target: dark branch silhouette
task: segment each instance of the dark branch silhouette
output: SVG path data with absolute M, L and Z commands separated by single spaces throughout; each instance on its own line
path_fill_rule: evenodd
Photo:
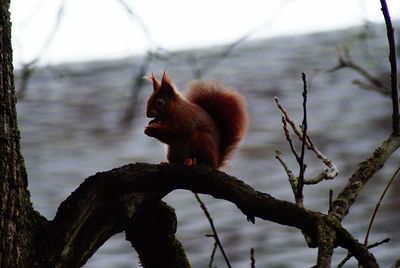
M 155 202 L 175 189 L 184 189 L 205 194 L 234 203 L 247 217 L 251 216 L 300 229 L 318 244 L 321 239 L 318 226 L 323 226 L 335 234 L 337 238 L 335 245 L 348 249 L 364 267 L 378 267 L 375 259 L 362 244 L 358 243 L 339 223 L 326 215 L 303 208 L 295 204 L 277 199 L 268 194 L 257 191 L 243 182 L 222 172 L 204 166 L 188 167 L 179 164 L 173 165 L 166 164 L 154 165 L 142 163 L 137 163 L 120 167 L 109 171 L 98 173 L 86 179 L 60 206 L 54 219 L 47 224 L 48 241 L 50 257 L 49 262 L 55 266 L 79 267 L 113 234 L 127 229 L 135 219 L 141 219 L 136 213 L 141 213 L 141 206 L 149 202 Z M 142 239 L 137 237 L 127 235 L 129 239 Z M 139 244 L 132 241 L 133 246 Z M 141 259 L 141 252 L 137 250 Z M 175 245 L 177 242 L 169 242 Z
M 391 92 L 393 112 L 392 113 L 392 123 L 393 133 L 396 135 L 400 135 L 399 118 L 400 118 L 399 111 L 398 89 L 397 74 L 396 46 L 395 43 L 394 32 L 390 16 L 387 5 L 385 0 L 380 0 L 381 4 L 381 10 L 382 10 L 387 30 L 387 34 L 389 49 L 389 56 L 391 80 Z

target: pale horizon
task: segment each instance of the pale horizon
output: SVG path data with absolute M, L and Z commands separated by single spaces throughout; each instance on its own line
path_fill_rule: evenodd
M 147 50 L 158 46 L 172 51 L 177 50 L 228 44 L 250 33 L 250 39 L 269 38 L 327 31 L 347 28 L 363 24 L 366 20 L 375 23 L 384 23 L 379 1 L 373 0 L 344 0 L 330 1 L 308 0 L 277 0 L 268 2 L 255 0 L 239 1 L 222 0 L 218 1 L 207 0 L 202 2 L 173 0 L 167 1 L 145 0 L 128 0 L 122 1 L 134 12 L 134 16 L 130 15 L 119 0 L 105 0 L 101 1 L 89 0 L 82 1 L 74 0 L 59 0 L 55 1 L 35 0 L 28 1 L 15 0 L 10 3 L 13 26 L 14 65 L 19 66 L 32 60 L 44 51 L 38 65 L 98 60 L 117 59 L 145 53 Z M 393 21 L 400 18 L 400 0 L 388 0 L 387 4 Z M 59 10 L 64 2 L 60 24 L 52 39 L 48 38 L 55 27 Z

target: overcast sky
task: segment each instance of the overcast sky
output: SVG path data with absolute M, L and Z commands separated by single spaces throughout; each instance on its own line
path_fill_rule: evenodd
M 365 19 L 374 22 L 383 22 L 379 0 L 235 0 L 128 0 L 12 0 L 11 12 L 13 27 L 14 60 L 17 66 L 38 56 L 42 51 L 46 51 L 40 59 L 41 64 L 118 58 L 141 53 L 157 46 L 169 49 L 178 49 L 192 47 L 201 47 L 222 44 L 234 41 L 247 33 L 252 32 L 252 38 L 297 34 L 335 29 L 362 24 Z M 400 0 L 387 0 L 388 5 L 393 19 L 400 19 Z M 121 2 L 125 3 L 134 14 L 130 14 Z M 53 37 L 49 38 L 54 29 L 57 29 Z M 58 16 L 60 9 L 63 15 Z

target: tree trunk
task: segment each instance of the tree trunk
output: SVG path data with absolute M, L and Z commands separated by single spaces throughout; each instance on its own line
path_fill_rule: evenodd
M 22 155 L 20 151 L 20 134 L 17 126 L 16 105 L 12 59 L 11 34 L 11 27 L 8 0 L 2 0 L 0 5 L 0 119 L 0 217 L 0 267 L 28 267 L 28 263 L 34 262 L 35 250 L 33 234 L 37 226 L 41 226 L 38 221 L 41 221 L 41 217 L 34 212 L 31 205 L 29 192 L 27 189 L 27 176 Z

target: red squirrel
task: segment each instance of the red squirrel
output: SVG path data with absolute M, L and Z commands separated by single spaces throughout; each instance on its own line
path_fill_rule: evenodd
M 148 100 L 146 116 L 152 119 L 144 130 L 144 134 L 155 138 L 168 145 L 168 153 L 167 158 L 170 163 L 183 163 L 189 166 L 197 164 L 205 164 L 213 168 L 221 168 L 245 134 L 247 128 L 248 116 L 244 97 L 232 89 L 227 89 L 217 82 L 194 81 L 190 84 L 186 95 L 182 96 L 177 90 L 171 79 L 165 71 L 160 82 L 154 75 L 144 77 L 152 82 L 154 91 Z

